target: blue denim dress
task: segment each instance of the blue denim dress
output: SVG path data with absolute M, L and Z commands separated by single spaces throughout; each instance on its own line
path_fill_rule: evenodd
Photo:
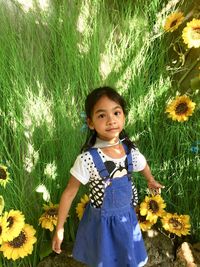
M 134 209 L 131 205 L 132 194 L 131 179 L 131 174 L 133 169 L 131 153 L 127 153 L 128 169 L 128 174 L 122 177 L 111 179 L 96 148 L 92 148 L 90 151 L 95 165 L 101 177 L 104 179 L 105 187 L 103 203 L 101 208 L 95 208 L 88 204 L 79 225 L 73 251 L 73 257 L 77 260 L 86 264 L 91 267 L 137 267 L 144 266 L 147 261 L 147 256 L 141 232 Z

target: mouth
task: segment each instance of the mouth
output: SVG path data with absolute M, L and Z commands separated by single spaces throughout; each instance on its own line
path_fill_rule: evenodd
M 110 128 L 106 130 L 107 132 L 116 131 L 119 129 L 117 128 Z

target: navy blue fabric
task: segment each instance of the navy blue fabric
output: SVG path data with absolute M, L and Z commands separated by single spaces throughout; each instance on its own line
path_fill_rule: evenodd
M 91 148 L 90 151 L 90 153 L 93 159 L 93 161 L 98 171 L 100 176 L 104 179 L 108 178 L 109 176 L 109 174 L 105 166 L 105 165 L 101 159 L 101 158 L 96 148 Z
M 88 204 L 78 228 L 76 239 L 73 250 L 73 254 L 74 258 L 86 264 L 91 267 L 137 267 L 144 266 L 147 261 L 147 256 L 142 236 L 135 212 L 131 204 L 132 192 L 130 176 L 133 168 L 131 153 L 127 154 L 128 166 L 128 175 L 118 178 L 110 179 L 110 184 L 108 185 L 107 181 L 109 178 L 108 173 L 102 160 L 96 149 L 91 149 L 90 152 L 92 156 L 94 163 L 100 174 L 105 179 L 105 187 L 103 203 L 101 208 L 95 208 Z

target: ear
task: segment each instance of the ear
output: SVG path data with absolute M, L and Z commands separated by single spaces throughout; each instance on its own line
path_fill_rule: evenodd
M 87 118 L 87 123 L 88 127 L 92 130 L 94 130 L 94 126 L 92 120 L 89 118 Z

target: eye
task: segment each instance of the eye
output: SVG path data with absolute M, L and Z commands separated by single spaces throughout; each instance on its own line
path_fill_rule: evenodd
M 115 116 L 119 116 L 121 113 L 121 111 L 115 111 L 114 114 Z
M 98 118 L 100 118 L 100 119 L 105 117 L 105 114 L 100 114 L 99 113 Z

